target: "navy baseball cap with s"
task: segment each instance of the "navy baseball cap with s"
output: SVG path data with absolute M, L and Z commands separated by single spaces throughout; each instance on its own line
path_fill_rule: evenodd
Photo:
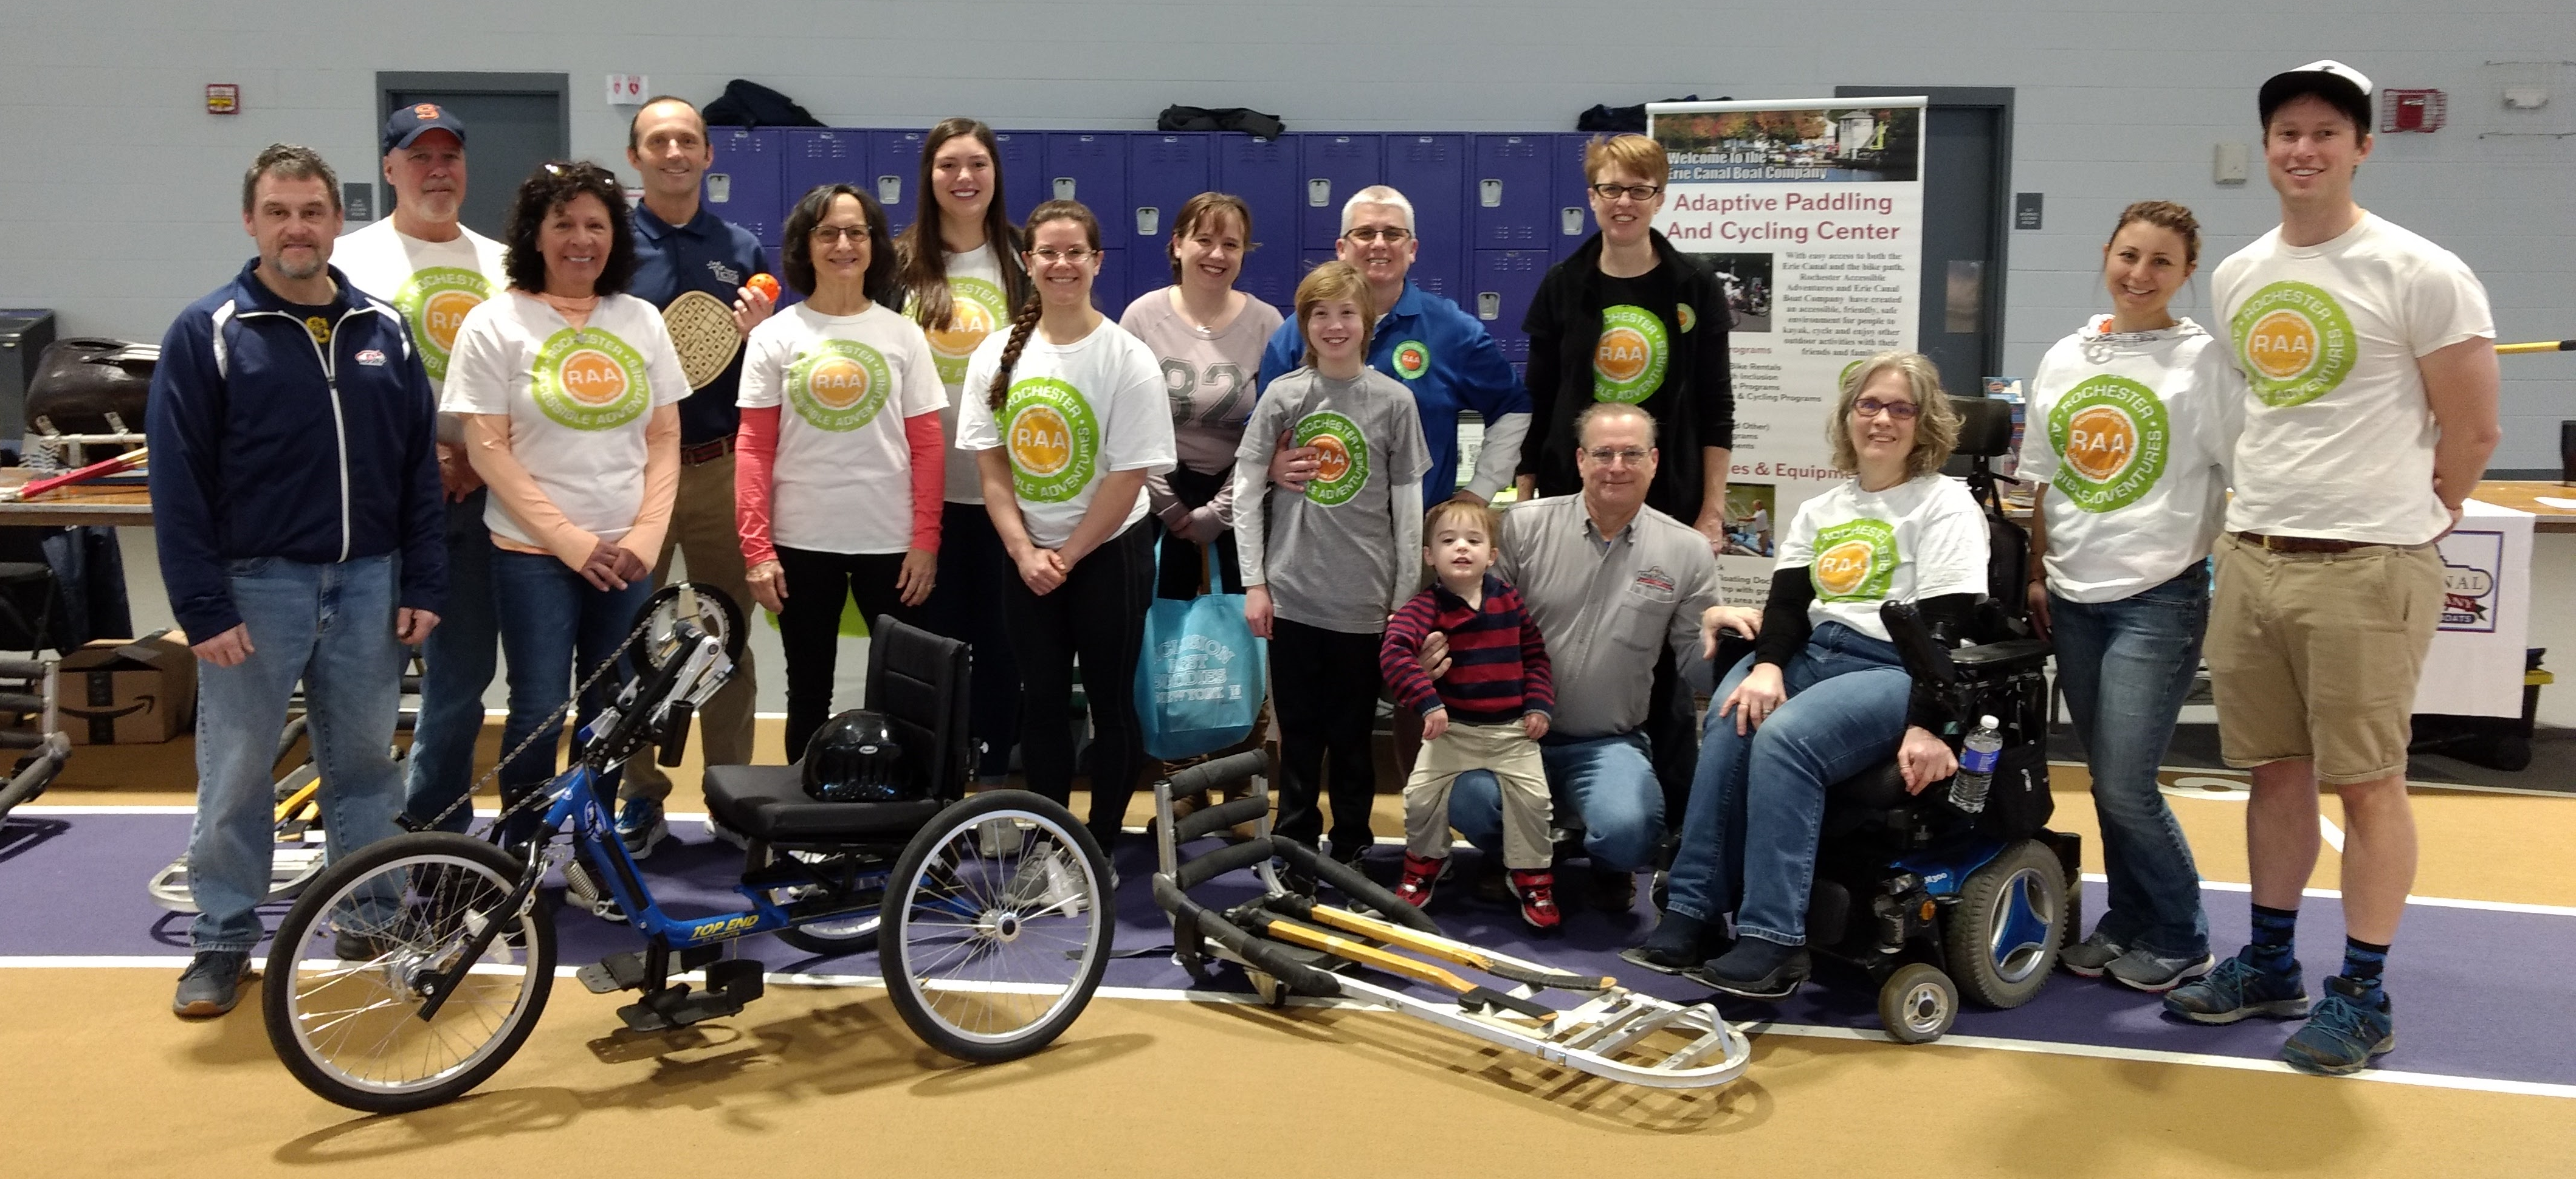
M 435 129 L 448 131 L 456 137 L 461 147 L 467 136 L 462 121 L 439 104 L 423 102 L 398 108 L 389 117 L 382 134 L 382 150 L 388 153 L 408 147 L 427 131 Z

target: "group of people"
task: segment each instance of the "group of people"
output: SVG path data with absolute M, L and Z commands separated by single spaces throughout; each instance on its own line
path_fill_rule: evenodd
M 1911 791 L 1951 777 L 1961 720 L 1912 685 L 1876 611 L 1909 600 L 1940 636 L 1961 636 L 1989 587 L 1987 518 L 1943 466 L 1958 426 L 1930 360 L 1882 353 L 1846 371 L 1828 433 L 1846 482 L 1807 500 L 1782 532 L 1767 602 L 1725 605 L 1717 579 L 1733 434 L 1725 282 L 1655 230 L 1669 168 L 1646 136 L 1598 138 L 1584 161 L 1598 233 L 1545 277 L 1529 311 L 1525 378 L 1471 315 L 1406 280 L 1418 241 L 1404 194 L 1374 185 L 1348 199 L 1335 258 L 1306 274 L 1286 315 L 1234 287 L 1254 230 L 1244 201 L 1202 193 L 1172 221 L 1172 285 L 1140 296 L 1113 323 L 1092 303 L 1102 226 L 1079 202 L 1049 200 L 1012 226 L 993 133 L 974 119 L 947 119 L 924 137 L 919 219 L 897 234 L 866 187 L 835 183 L 803 194 L 782 233 L 783 310 L 759 283 L 767 252 L 697 203 L 711 149 L 695 108 L 658 97 L 635 114 L 627 157 L 645 183 L 639 206 L 596 164 L 549 163 L 520 183 L 502 243 L 462 227 L 466 128 L 430 103 L 395 112 L 383 135 L 394 215 L 341 239 L 336 177 L 309 149 L 271 147 L 244 177 L 244 218 L 260 257 L 171 326 L 152 398 L 153 486 L 172 606 L 205 665 L 192 877 L 201 908 L 178 1010 L 212 1016 L 233 1005 L 266 877 L 269 739 L 303 680 L 334 848 L 353 849 L 411 819 L 459 827 L 495 649 L 510 656 L 504 801 L 541 786 L 557 756 L 544 726 L 616 645 L 671 564 L 776 613 L 786 655 L 788 756 L 828 718 L 844 603 L 971 643 L 975 775 L 1067 800 L 1078 768 L 1068 713 L 1079 665 L 1091 724 L 1089 827 L 1110 845 L 1149 761 L 1130 685 L 1151 598 L 1237 589 L 1270 653 L 1282 833 L 1356 860 L 1374 844 L 1372 726 L 1384 693 L 1411 773 L 1400 896 L 1425 904 L 1447 871 L 1452 830 L 1486 853 L 1479 893 L 1507 894 L 1534 928 L 1558 926 L 1551 828 L 1579 826 L 1591 902 L 1624 913 L 1674 831 L 1668 911 L 1632 959 L 1745 997 L 1780 998 L 1807 976 L 1804 918 L 1826 785 L 1894 757 Z M 2112 905 L 2066 965 L 2153 992 L 2196 1021 L 2309 1014 L 2289 936 L 2315 848 L 2318 784 L 2346 797 L 2347 962 L 2287 1052 L 2315 1068 L 2357 1068 L 2389 1038 L 2379 971 L 2413 867 L 2402 775 L 2408 705 L 2437 610 L 2433 550 L 2496 440 L 2485 296 L 2457 258 L 2354 205 L 2351 175 L 2369 149 L 2367 81 L 2326 62 L 2272 79 L 2258 103 L 2284 225 L 2218 267 L 2216 332 L 2169 313 L 2201 255 L 2192 214 L 2163 201 L 2124 210 L 2103 255 L 2112 313 L 2053 347 L 2039 370 L 2022 470 L 2042 482 L 2027 610 L 2055 643 L 2102 815 Z M 2190 853 L 2154 779 L 2207 630 L 2229 761 L 2253 768 L 2254 944 L 2215 963 Z M 721 372 L 690 372 L 660 313 L 695 292 L 724 305 L 741 346 Z M 638 857 L 663 835 L 668 780 L 641 758 L 623 774 L 618 831 Z M 710 763 L 750 761 L 749 660 L 701 717 Z M 388 754 L 404 645 L 424 643 L 423 705 L 404 784 Z M 1728 630 L 1754 640 L 1701 722 L 1683 673 Z M 1472 410 L 1485 426 L 1480 457 L 1462 472 L 1456 426 Z

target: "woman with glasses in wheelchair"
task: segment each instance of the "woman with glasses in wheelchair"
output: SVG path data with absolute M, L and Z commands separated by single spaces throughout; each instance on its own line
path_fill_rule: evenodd
M 1964 484 L 1939 474 L 1957 440 L 1960 419 L 1946 402 L 1933 361 L 1916 353 L 1886 352 L 1865 359 L 1846 374 L 1828 431 L 1836 467 L 1854 478 L 1806 501 L 1783 536 L 1755 650 L 1725 675 L 1708 716 L 1661 924 L 1650 939 L 1622 956 L 1649 968 L 1686 974 L 1722 992 L 1752 999 L 1784 999 L 1808 977 L 1805 919 L 1829 785 L 1895 758 L 1909 793 L 1953 776 L 1956 757 L 1939 735 L 1956 721 L 1929 693 L 1918 695 L 1878 611 L 1886 601 L 1910 602 L 1942 644 L 1963 632 L 1988 584 L 1988 521 Z M 1738 940 L 1725 944 L 1721 916 L 1732 909 Z

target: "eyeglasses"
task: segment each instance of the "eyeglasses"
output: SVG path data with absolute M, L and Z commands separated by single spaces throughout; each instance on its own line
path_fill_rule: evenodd
M 1649 458 L 1649 452 L 1643 449 L 1631 448 L 1616 449 L 1604 447 L 1587 450 L 1581 452 L 1595 464 L 1606 466 L 1615 465 L 1640 466 Z
M 1883 412 L 1895 421 L 1913 421 L 1920 411 L 1920 407 L 1910 402 L 1890 402 L 1871 397 L 1863 397 L 1853 404 L 1853 413 L 1864 418 L 1877 416 Z
M 1030 256 L 1045 264 L 1054 264 L 1058 262 L 1068 262 L 1079 264 L 1098 256 L 1100 252 L 1081 248 L 1060 251 L 1053 248 L 1040 248 L 1029 251 Z
M 1359 227 L 1348 231 L 1343 235 L 1349 239 L 1363 244 L 1372 243 L 1382 240 L 1389 244 L 1400 244 L 1412 236 L 1409 230 L 1399 228 Z
M 1646 202 L 1662 192 L 1662 187 L 1641 185 L 1630 186 L 1602 183 L 1590 185 L 1589 190 L 1606 201 L 1614 200 L 1624 195 L 1636 202 Z
M 844 240 L 855 242 L 866 241 L 870 235 L 867 226 L 840 226 L 818 225 L 811 230 L 811 237 L 828 243 Z

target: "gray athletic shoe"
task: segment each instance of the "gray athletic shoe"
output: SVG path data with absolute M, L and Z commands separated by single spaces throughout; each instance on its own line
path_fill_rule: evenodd
M 174 1013 L 187 1018 L 212 1018 L 229 1012 L 237 1003 L 249 962 L 249 953 L 236 951 L 199 951 L 179 980 L 173 1004 Z
M 2070 972 L 2084 978 L 2097 978 L 2103 975 L 2110 964 L 2127 953 L 2126 947 L 2098 930 L 2082 942 L 2061 952 L 2059 964 Z
M 2185 983 L 2208 974 L 2216 964 L 2216 957 L 2205 952 L 2195 957 L 2169 957 L 2159 955 L 2143 946 L 2131 950 L 2109 963 L 2103 972 L 2121 985 L 2150 994 L 2164 994 Z

